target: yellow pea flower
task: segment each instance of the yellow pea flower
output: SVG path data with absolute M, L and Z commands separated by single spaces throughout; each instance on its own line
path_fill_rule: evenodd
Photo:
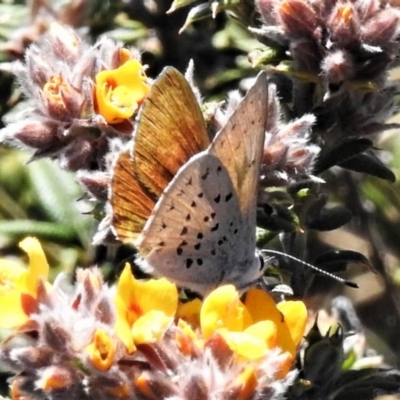
M 90 344 L 86 348 L 86 352 L 88 353 L 90 361 L 92 362 L 95 367 L 101 371 L 105 371 L 109 369 L 113 363 L 116 352 L 115 346 L 112 338 L 104 331 L 97 328 Z
M 26 322 L 29 318 L 27 314 L 28 304 L 36 298 L 38 285 L 40 279 L 47 280 L 49 268 L 45 255 L 39 242 L 36 238 L 28 237 L 19 243 L 19 247 L 27 253 L 29 258 L 29 265 L 28 269 L 21 267 L 18 263 L 4 259 L 0 260 L 0 326 L 3 328 L 10 328 L 19 326 Z
M 97 112 L 104 117 L 109 124 L 117 124 L 133 116 L 139 105 L 150 90 L 143 67 L 138 60 L 128 60 L 116 69 L 102 71 L 95 76 L 95 88 L 94 93 Z
M 131 272 L 129 264 L 126 264 L 117 284 L 117 292 L 115 298 L 117 313 L 116 332 L 130 353 L 135 350 L 134 342 L 132 334 L 132 329 L 134 325 L 139 318 L 147 314 L 156 310 L 161 312 L 167 317 L 174 317 L 178 304 L 178 293 L 175 285 L 164 279 L 151 279 L 147 281 L 137 281 Z M 135 335 L 139 335 L 136 329 Z

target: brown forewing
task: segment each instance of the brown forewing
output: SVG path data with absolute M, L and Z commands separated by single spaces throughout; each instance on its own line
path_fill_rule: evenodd
M 136 164 L 138 177 L 145 187 L 158 198 L 179 169 L 183 165 L 194 155 L 207 148 L 210 142 L 201 110 L 194 94 L 189 84 L 181 73 L 174 68 L 168 67 L 162 72 L 152 88 L 143 105 L 135 135 L 133 150 L 133 158 Z
M 110 203 L 112 208 L 112 212 L 111 223 L 115 230 L 119 239 L 123 242 L 133 242 L 141 232 L 145 224 L 153 209 L 156 200 L 138 180 L 136 174 L 136 167 L 129 153 L 122 153 L 119 157 L 115 166 L 111 183 Z
M 142 107 L 139 117 L 139 122 L 134 137 L 132 155 L 125 153 L 121 154 L 115 166 L 111 183 L 110 203 L 112 208 L 112 216 L 111 223 L 121 241 L 126 242 L 133 242 L 141 232 L 158 199 L 181 166 L 185 164 L 192 156 L 205 149 L 209 144 L 209 139 L 201 110 L 190 86 L 182 74 L 174 68 L 168 67 L 160 75 L 153 85 Z

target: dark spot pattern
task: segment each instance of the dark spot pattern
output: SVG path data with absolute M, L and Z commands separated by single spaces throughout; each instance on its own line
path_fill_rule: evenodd
M 210 217 L 208 216 L 206 216 L 203 218 L 204 222 L 208 222 L 210 219 Z
M 187 234 L 188 230 L 189 229 L 185 226 L 184 226 L 180 234 L 180 236 L 185 235 Z
M 194 201 L 192 201 L 191 206 L 193 208 L 197 207 L 196 206 L 196 202 Z
M 210 172 L 209 168 L 207 168 L 205 173 L 200 177 L 204 180 L 206 180 L 208 177 Z
M 185 246 L 188 245 L 188 242 L 184 240 L 180 243 L 179 247 Z
M 191 186 L 192 184 L 192 178 L 191 176 L 187 182 L 186 181 L 186 186 Z
M 190 213 L 188 214 L 187 215 L 185 219 L 186 221 L 190 221 L 191 219 L 191 214 Z
M 167 227 L 167 226 L 163 221 L 161 227 L 163 228 L 161 229 L 166 229 Z
M 218 204 L 220 202 L 221 198 L 221 194 L 217 194 L 219 195 L 214 198 L 214 202 Z
M 238 229 L 237 228 L 232 232 L 236 235 L 238 233 Z
M 203 239 L 204 235 L 200 232 L 197 234 L 197 238 L 199 239 Z
M 181 256 L 183 252 L 183 249 L 179 247 L 176 249 L 176 251 L 178 256 Z
M 203 260 L 200 258 L 196 260 L 198 266 L 199 264 L 199 266 L 203 265 Z
M 198 194 L 198 198 L 203 198 L 204 194 L 203 192 L 202 192 Z
M 216 254 L 216 250 L 214 249 L 211 250 L 211 255 L 215 256 Z
M 219 223 L 217 223 L 211 228 L 211 232 L 214 232 L 218 230 L 219 228 Z
M 223 240 L 218 240 L 218 243 L 217 241 L 218 246 L 221 246 L 223 244 Z
M 198 243 L 194 245 L 194 249 L 196 250 L 200 250 L 201 246 L 201 243 Z
M 216 213 L 214 212 L 212 213 L 211 214 L 211 218 L 214 219 L 216 215 Z
M 225 202 L 227 202 L 232 199 L 233 195 L 233 193 L 231 192 L 225 196 Z
M 193 259 L 188 258 L 187 260 L 186 258 L 185 265 L 186 263 L 186 268 L 189 269 L 192 265 L 194 261 L 193 260 Z
M 217 171 L 218 175 L 222 170 L 222 167 L 220 166 L 217 167 Z
M 158 243 L 158 246 L 162 247 L 165 246 L 165 242 L 163 241 L 162 241 Z

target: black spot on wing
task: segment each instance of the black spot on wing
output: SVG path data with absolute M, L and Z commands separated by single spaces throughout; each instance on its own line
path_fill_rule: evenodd
M 217 223 L 211 228 L 211 232 L 216 232 L 219 228 L 219 223 Z
M 229 202 L 232 198 L 233 197 L 233 193 L 231 192 L 229 193 L 225 196 L 225 202 Z
M 205 173 L 202 175 L 201 176 L 202 179 L 205 180 L 208 178 L 210 171 L 210 170 L 211 169 L 207 168 Z

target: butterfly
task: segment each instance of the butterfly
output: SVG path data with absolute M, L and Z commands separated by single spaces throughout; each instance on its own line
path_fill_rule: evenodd
M 114 167 L 110 190 L 111 224 L 116 235 L 122 242 L 132 243 L 139 235 L 152 212 L 156 202 L 162 194 L 165 188 L 182 166 L 194 155 L 206 149 L 210 142 L 206 127 L 200 107 L 190 85 L 182 74 L 172 67 L 166 67 L 152 86 L 151 90 L 143 104 L 139 116 L 139 121 L 135 131 L 131 151 L 120 154 Z
M 256 204 L 258 183 L 267 122 L 267 112 L 268 92 L 265 74 L 261 73 L 225 125 L 217 134 L 210 145 L 204 150 L 192 156 L 179 170 L 163 191 L 135 244 L 139 251 L 140 256 L 138 263 L 144 271 L 170 279 L 178 285 L 201 294 L 206 294 L 221 283 L 232 283 L 239 287 L 247 287 L 261 275 L 262 263 L 256 251 Z M 176 113 L 175 119 L 187 112 L 184 108 L 180 113 Z M 171 149 L 171 157 L 175 156 Z

